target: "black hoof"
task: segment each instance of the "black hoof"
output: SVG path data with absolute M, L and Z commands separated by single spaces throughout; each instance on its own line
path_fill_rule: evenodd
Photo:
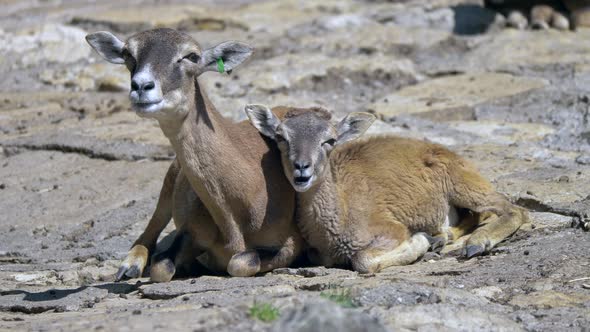
M 477 256 L 479 256 L 485 253 L 485 251 L 484 247 L 476 245 L 467 245 L 464 250 L 464 253 L 465 257 L 470 258 Z
M 430 251 L 437 253 L 441 253 L 439 252 L 445 247 L 446 243 L 445 239 L 441 237 L 434 237 L 426 233 L 422 233 L 427 239 L 429 241 L 430 247 Z
M 138 278 L 140 277 L 140 273 L 139 269 L 136 265 L 132 265 L 127 271 L 124 275 L 130 278 Z
M 431 243 L 431 248 L 430 246 L 431 251 L 436 253 L 440 253 L 446 244 L 446 240 L 440 237 L 433 237 L 434 241 L 432 242 Z
M 139 268 L 135 265 L 133 265 L 130 267 L 123 265 L 118 270 L 115 277 L 115 281 L 120 281 L 124 279 L 131 278 L 137 278 L 141 277 Z
M 125 274 L 127 271 L 127 267 L 125 266 L 121 266 L 118 270 L 115 277 L 115 281 L 121 281 L 125 275 Z

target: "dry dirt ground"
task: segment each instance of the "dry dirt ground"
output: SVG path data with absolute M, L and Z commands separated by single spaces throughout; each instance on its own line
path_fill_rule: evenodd
M 0 330 L 152 330 L 225 331 L 260 330 L 286 331 L 319 330 L 395 330 L 588 331 L 590 324 L 590 234 L 579 227 L 590 217 L 590 29 L 573 32 L 504 30 L 491 23 L 495 14 L 477 6 L 478 1 L 441 0 L 373 1 L 349 0 L 240 2 L 230 1 L 65 1 L 1 0 L 0 5 L 0 315 Z M 345 270 L 314 268 L 284 269 L 254 278 L 201 277 L 150 285 L 147 278 L 116 283 L 112 279 L 120 261 L 150 218 L 165 171 L 174 153 L 155 122 L 141 119 L 130 111 L 126 97 L 129 81 L 124 69 L 102 62 L 84 41 L 85 33 L 107 29 L 122 37 L 158 25 L 186 30 L 206 47 L 231 38 L 246 41 L 258 48 L 253 59 L 230 76 L 208 73 L 202 79 L 212 99 L 227 116 L 242 120 L 245 103 L 324 105 L 340 117 L 351 111 L 372 111 L 381 119 L 370 129 L 374 133 L 390 133 L 440 142 L 473 161 L 501 192 L 532 211 L 533 227 L 519 232 L 488 255 L 467 261 L 455 256 L 430 254 L 412 266 L 390 268 L 375 275 L 361 275 Z M 264 307 L 277 318 L 267 323 L 250 315 L 251 309 Z

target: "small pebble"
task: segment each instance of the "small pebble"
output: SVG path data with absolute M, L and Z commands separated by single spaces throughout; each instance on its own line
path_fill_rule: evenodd
M 141 310 L 137 309 L 135 310 L 133 310 L 132 314 L 135 315 L 140 315 L 142 313 Z
M 195 278 L 194 280 L 193 278 L 190 282 L 190 284 L 195 284 L 196 282 Z
M 583 165 L 589 165 L 590 163 L 590 155 L 580 155 L 575 159 L 576 163 Z
M 586 289 L 590 289 L 590 284 L 582 284 L 582 288 Z
M 0 189 L 2 189 L 2 190 L 6 188 L 6 185 L 3 183 L 0 184 Z
M 525 250 L 524 253 L 524 255 L 529 255 L 530 252 L 527 250 Z
M 183 296 L 182 299 L 184 301 L 188 301 L 189 299 L 189 297 L 187 296 Z

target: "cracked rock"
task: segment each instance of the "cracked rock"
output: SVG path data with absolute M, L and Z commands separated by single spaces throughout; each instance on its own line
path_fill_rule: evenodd
M 83 308 L 90 308 L 107 296 L 109 290 L 93 287 L 82 287 L 73 289 L 52 289 L 38 292 L 19 290 L 3 291 L 0 297 L 0 311 L 8 311 L 28 313 L 39 313 L 52 310 L 57 312 L 72 311 L 77 311 Z

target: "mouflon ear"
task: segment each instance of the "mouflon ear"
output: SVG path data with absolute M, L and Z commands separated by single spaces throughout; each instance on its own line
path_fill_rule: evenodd
M 354 112 L 347 115 L 337 126 L 338 137 L 336 141 L 336 145 L 340 144 L 356 139 L 362 135 L 372 124 L 376 120 L 375 116 L 369 113 L 363 112 Z
M 245 110 L 248 117 L 253 126 L 259 130 L 262 134 L 270 138 L 274 139 L 276 134 L 276 130 L 281 122 L 268 107 L 264 105 L 254 104 L 250 104 L 245 107 Z
M 224 72 L 230 72 L 243 62 L 253 54 L 253 48 L 247 44 L 235 41 L 228 41 L 217 45 L 217 46 L 204 50 L 201 57 L 202 65 L 205 71 L 217 71 L 219 70 L 217 62 L 220 58 L 223 62 L 223 68 Z
M 102 31 L 97 32 L 86 35 L 86 40 L 95 51 L 105 59 L 111 63 L 120 64 L 124 64 L 125 62 L 122 53 L 124 46 L 124 42 L 120 40 L 110 32 Z

